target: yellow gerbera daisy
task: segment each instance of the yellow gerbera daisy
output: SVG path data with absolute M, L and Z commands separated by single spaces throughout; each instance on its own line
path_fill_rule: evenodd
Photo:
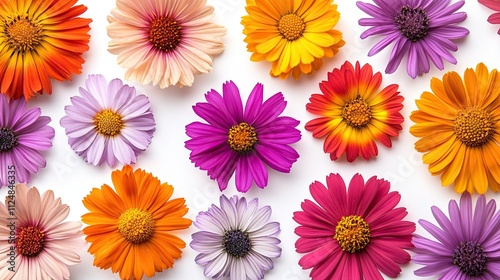
M 474 71 L 471 67 L 465 71 L 463 80 L 457 72 L 449 72 L 444 75 L 442 81 L 436 78 L 431 79 L 431 88 L 433 92 L 424 92 L 419 100 L 415 101 L 419 110 L 412 112 L 410 119 L 416 123 L 409 130 L 414 136 L 422 138 L 415 143 L 416 150 L 424 153 L 423 162 L 429 164 L 428 168 L 432 175 L 441 175 L 442 186 L 453 184 L 457 193 L 467 191 L 472 194 L 475 190 L 481 194 L 485 193 L 489 187 L 496 192 L 500 190 L 500 76 L 495 68 L 490 73 L 484 63 L 479 63 Z
M 337 24 L 340 15 L 335 4 L 332 4 L 332 0 L 308 0 L 300 1 L 278 0 L 247 0 L 246 10 L 249 14 L 242 17 L 243 32 L 246 36 L 247 50 L 252 53 L 251 60 L 256 61 L 266 60 L 272 62 L 271 76 L 285 79 L 291 74 L 296 80 L 302 73 L 309 74 L 321 67 L 323 57 L 333 57 L 345 43 L 342 39 L 342 33 L 332 28 Z

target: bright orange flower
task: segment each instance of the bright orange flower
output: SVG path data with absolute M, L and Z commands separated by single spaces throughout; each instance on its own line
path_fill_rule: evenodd
M 91 212 L 82 215 L 82 221 L 88 225 L 83 231 L 88 242 L 92 243 L 88 251 L 94 255 L 94 265 L 104 269 L 111 268 L 114 273 L 119 272 L 121 279 L 128 279 L 141 280 L 144 274 L 148 277 L 152 277 L 155 273 L 172 267 L 175 259 L 181 258 L 181 248 L 185 247 L 185 242 L 169 232 L 188 228 L 192 222 L 188 219 L 183 217 L 188 211 L 183 198 L 169 200 L 173 192 L 172 186 L 161 182 L 151 174 L 139 169 L 133 171 L 131 166 L 127 165 L 121 170 L 117 170 L 112 173 L 112 179 L 116 192 L 109 186 L 105 184 L 99 189 L 95 188 L 83 200 L 84 205 Z
M 410 133 L 420 138 L 415 144 L 415 150 L 424 153 L 423 162 L 429 165 L 428 170 L 433 175 L 441 175 L 441 181 L 443 186 L 454 184 L 455 191 L 459 193 L 467 192 L 484 194 L 490 188 L 497 193 L 500 189 L 500 75 L 496 69 L 489 71 L 483 63 L 479 63 L 475 69 L 471 68 L 466 69 L 462 79 L 458 73 L 453 71 L 445 74 L 441 80 L 437 78 L 432 79 L 430 85 L 432 92 L 424 92 L 416 103 L 419 110 L 412 112 L 410 118 L 415 124 L 410 129 Z
M 73 6 L 78 0 L 0 0 L 0 92 L 12 98 L 18 99 L 23 96 L 27 100 L 33 97 L 35 93 L 46 93 L 51 94 L 52 90 L 50 78 L 60 81 L 70 79 L 72 74 L 80 74 L 83 62 L 82 53 L 89 49 L 88 45 L 90 37 L 88 33 L 91 19 L 76 17 L 85 12 L 87 8 L 83 5 Z
M 403 107 L 402 103 L 403 99 L 397 90 L 399 85 L 392 84 L 379 91 L 382 80 L 380 72 L 374 74 L 371 66 L 367 63 L 361 68 L 358 61 L 355 67 L 349 62 L 345 62 L 340 69 L 335 69 L 328 74 L 328 80 L 320 83 L 320 88 L 323 94 L 313 94 L 305 108 L 310 112 L 321 116 L 308 122 L 304 128 L 313 133 L 313 137 L 318 138 L 326 137 L 324 144 L 324 153 L 330 153 L 331 160 L 337 160 L 345 151 L 348 162 L 353 162 L 359 155 L 367 160 L 372 156 L 376 156 L 378 151 L 375 139 L 388 147 L 392 146 L 391 137 L 397 136 L 402 128 L 403 117 L 399 112 Z

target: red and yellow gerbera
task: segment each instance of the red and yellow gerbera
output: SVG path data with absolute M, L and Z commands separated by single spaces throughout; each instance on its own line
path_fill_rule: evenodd
M 382 80 L 382 76 L 380 72 L 374 74 L 371 66 L 367 63 L 361 68 L 358 61 L 354 67 L 350 62 L 345 62 L 340 68 L 328 73 L 328 80 L 320 82 L 320 88 L 323 94 L 313 94 L 305 108 L 310 112 L 321 116 L 308 122 L 304 128 L 313 133 L 313 137 L 318 138 L 326 137 L 324 144 L 324 153 L 330 153 L 331 160 L 337 160 L 345 151 L 347 160 L 352 163 L 359 155 L 368 160 L 372 156 L 376 156 L 378 151 L 375 139 L 387 147 L 392 147 L 391 137 L 398 136 L 404 118 L 399 112 L 403 107 L 402 102 L 404 98 L 398 92 L 398 85 L 392 84 L 379 91 Z
M 73 6 L 78 0 L 0 0 L 0 92 L 12 98 L 17 99 L 23 96 L 27 100 L 33 97 L 35 93 L 46 93 L 51 94 L 52 90 L 50 78 L 58 80 L 69 80 L 72 74 L 80 74 L 83 62 L 82 53 L 89 49 L 88 45 L 90 37 L 88 33 L 91 19 L 77 18 L 88 9 L 83 5 Z

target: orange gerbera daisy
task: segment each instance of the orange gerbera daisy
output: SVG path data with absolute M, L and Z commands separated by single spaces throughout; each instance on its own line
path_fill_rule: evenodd
M 114 273 L 119 272 L 121 279 L 142 279 L 144 273 L 148 277 L 152 277 L 155 273 L 172 267 L 175 259 L 181 258 L 181 248 L 185 247 L 185 242 L 178 237 L 170 233 L 170 231 L 185 229 L 191 225 L 191 220 L 182 217 L 188 212 L 184 198 L 169 200 L 173 192 L 172 186 L 161 182 L 151 174 L 139 169 L 133 171 L 131 166 L 127 165 L 121 170 L 117 170 L 112 173 L 112 179 L 116 192 L 112 188 L 105 184 L 99 189 L 95 188 L 83 200 L 85 207 L 91 211 L 82 216 L 82 221 L 89 225 L 82 231 L 87 235 L 86 240 L 92 243 L 88 251 L 94 255 L 94 265 L 104 269 L 111 268 Z
M 337 7 L 331 0 L 313 0 L 299 1 L 277 0 L 247 0 L 246 10 L 249 14 L 242 17 L 243 32 L 246 36 L 245 40 L 248 51 L 252 52 L 251 61 L 266 61 L 272 62 L 271 76 L 285 79 L 291 74 L 297 80 L 302 73 L 310 74 L 321 67 L 323 57 L 333 57 L 345 43 L 342 39 L 342 33 L 333 29 L 340 17 Z
M 23 96 L 27 100 L 33 97 L 35 93 L 46 93 L 51 94 L 52 90 L 50 78 L 58 80 L 69 80 L 72 74 L 80 74 L 83 62 L 82 53 L 89 49 L 88 45 L 90 37 L 88 33 L 91 19 L 76 17 L 85 12 L 87 8 L 83 5 L 73 6 L 78 0 L 0 0 L 0 92 L 12 98 L 16 99 Z
M 415 144 L 416 150 L 424 153 L 423 162 L 429 164 L 428 168 L 432 175 L 441 175 L 442 186 L 447 186 L 454 183 L 455 192 L 462 193 L 466 191 L 473 194 L 474 190 L 483 195 L 489 187 L 495 192 L 500 191 L 500 75 L 496 68 L 490 72 L 483 63 L 479 63 L 475 70 L 471 68 L 465 69 L 464 80 L 454 71 L 446 73 L 441 81 L 437 78 L 432 78 L 430 85 L 433 93 L 425 91 L 416 102 L 419 110 L 412 112 L 410 119 L 416 123 L 409 130 L 415 136 L 421 138 Z
M 374 74 L 371 65 L 365 64 L 362 68 L 357 61 L 355 67 L 349 62 L 345 62 L 340 69 L 335 69 L 328 74 L 328 80 L 320 83 L 320 88 L 323 94 L 313 94 L 310 99 L 310 103 L 305 106 L 309 112 L 322 116 L 308 122 L 304 128 L 313 133 L 313 137 L 318 138 L 326 136 L 324 143 L 324 153 L 330 153 L 331 160 L 337 160 L 345 151 L 347 160 L 352 163 L 359 155 L 367 160 L 372 156 L 376 156 L 378 151 L 375 139 L 388 147 L 392 146 L 391 137 L 397 136 L 402 128 L 403 117 L 399 112 L 403 107 L 402 103 L 403 99 L 397 90 L 399 85 L 392 84 L 379 91 L 382 80 L 380 72 Z

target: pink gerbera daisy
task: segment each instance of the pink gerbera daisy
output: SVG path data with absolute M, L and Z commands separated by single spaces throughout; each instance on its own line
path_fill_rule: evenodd
M 396 208 L 401 196 L 396 192 L 389 192 L 390 186 L 388 181 L 372 177 L 365 183 L 361 175 L 356 174 L 352 179 L 346 192 L 346 186 L 341 176 L 337 174 L 330 174 L 327 178 L 327 187 L 317 181 L 310 185 L 310 193 L 317 203 L 306 199 L 301 206 L 303 211 L 295 212 L 293 218 L 299 225 L 294 232 L 300 236 L 295 244 L 297 252 L 306 254 L 298 261 L 303 269 L 313 268 L 310 275 L 313 280 L 336 279 L 347 279 L 352 280 L 361 279 L 383 279 L 381 272 L 390 277 L 396 277 L 401 271 L 400 265 L 410 262 L 410 255 L 405 250 L 413 247 L 411 240 L 416 225 L 412 222 L 402 220 L 407 214 L 406 208 L 400 207 Z
M 495 11 L 496 12 L 492 14 L 487 18 L 488 22 L 492 24 L 500 24 L 500 1 L 498 0 L 478 0 L 478 2 L 487 7 Z M 500 28 L 497 33 L 500 34 Z
M 214 8 L 206 5 L 206 0 L 140 0 L 116 0 L 117 7 L 111 11 L 111 16 L 108 17 L 109 25 L 107 29 L 110 38 L 109 51 L 113 54 L 118 55 L 118 64 L 127 69 L 125 79 L 138 81 L 144 84 L 151 83 L 165 89 L 168 85 L 191 86 L 194 80 L 194 75 L 208 73 L 212 68 L 213 57 L 221 53 L 224 48 L 221 38 L 226 34 L 225 28 L 211 22 Z
M 23 184 L 10 187 L 9 196 L 6 197 L 5 204 L 0 203 L 0 279 L 22 280 L 31 279 L 52 279 L 56 280 L 69 279 L 71 275 L 66 265 L 73 265 L 80 262 L 80 257 L 76 252 L 84 245 L 80 222 L 63 222 L 69 214 L 69 206 L 61 203 L 61 199 L 54 197 L 53 191 L 49 190 L 41 194 L 35 187 L 30 188 Z

